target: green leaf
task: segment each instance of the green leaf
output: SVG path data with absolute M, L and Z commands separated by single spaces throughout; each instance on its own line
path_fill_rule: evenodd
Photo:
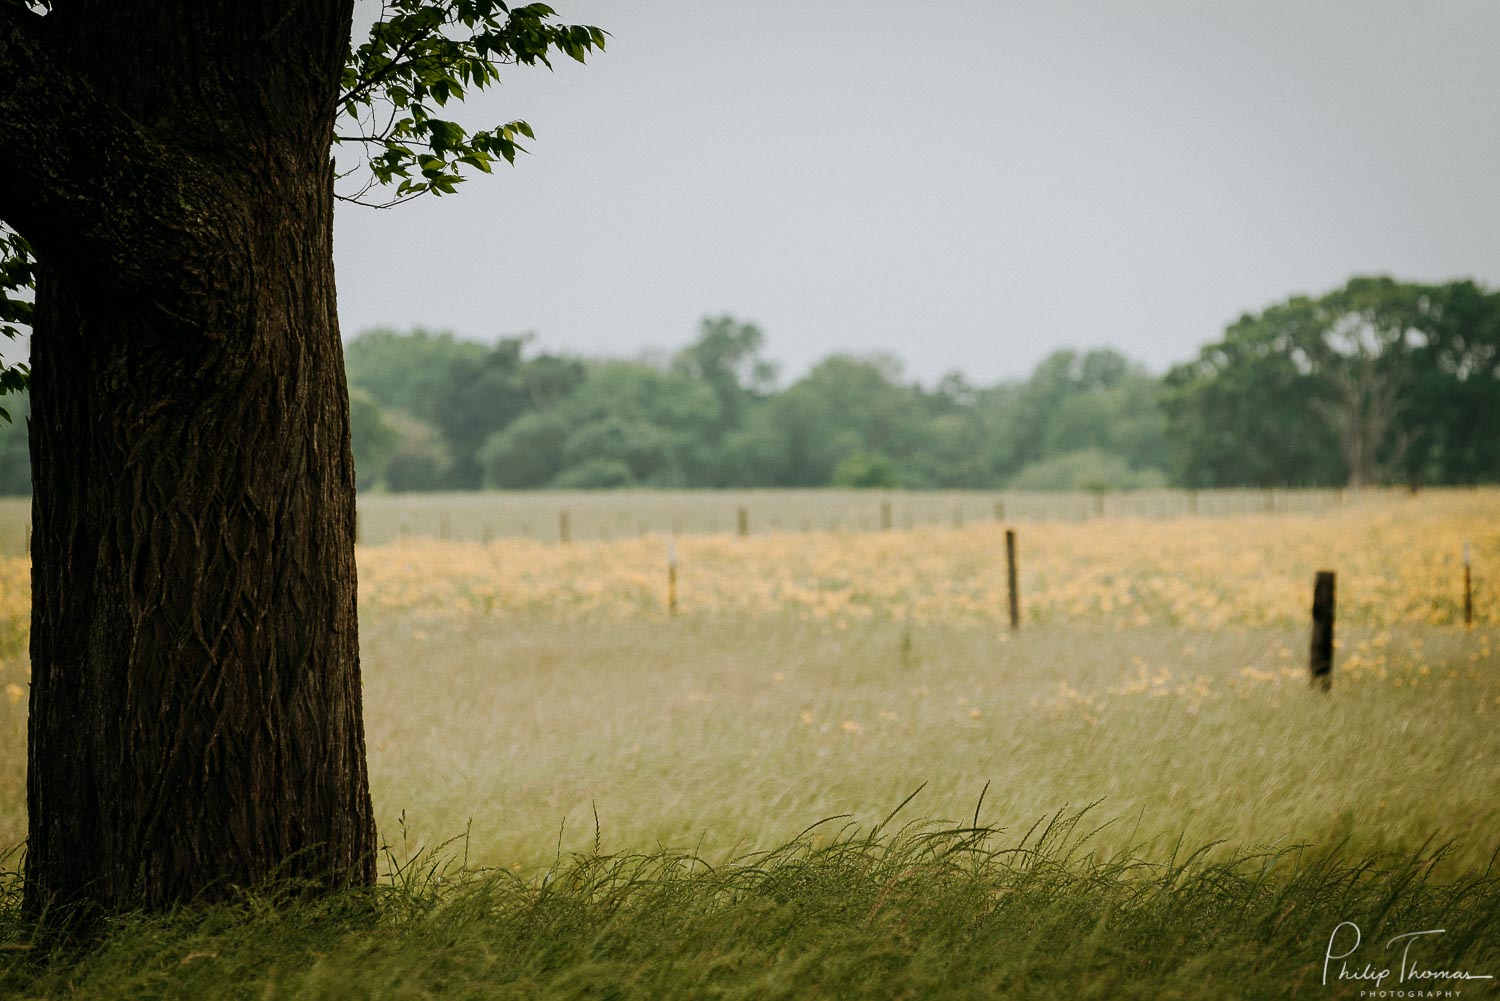
M 597 27 L 556 23 L 556 11 L 545 2 L 513 7 L 498 0 L 385 0 L 382 19 L 372 25 L 365 40 L 353 49 L 342 75 L 340 141 L 356 142 L 369 151 L 367 164 L 374 183 L 397 185 L 397 198 L 422 192 L 448 193 L 462 180 L 455 168 L 461 166 L 488 173 L 496 156 L 514 164 L 518 138 L 536 139 L 528 122 L 515 121 L 471 133 L 458 122 L 433 118 L 431 110 L 463 101 L 469 88 L 484 89 L 500 81 L 501 67 L 511 65 L 551 65 L 549 54 L 557 51 L 577 61 L 604 47 L 607 33 Z M 428 150 L 416 153 L 406 141 L 416 139 Z M 428 179 L 424 182 L 408 181 L 414 169 Z

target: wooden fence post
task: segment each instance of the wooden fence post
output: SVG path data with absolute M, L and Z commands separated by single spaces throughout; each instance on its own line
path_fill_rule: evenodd
M 1018 630 L 1020 623 L 1020 612 L 1017 567 L 1017 545 L 1016 534 L 1014 530 L 1006 529 L 1006 543 L 1009 617 L 1011 630 Z
M 1466 628 L 1473 628 L 1473 610 L 1471 564 L 1471 554 L 1469 542 L 1465 541 L 1463 545 L 1463 599 L 1464 621 Z
M 1310 653 L 1310 684 L 1325 692 L 1331 691 L 1335 618 L 1335 572 L 1324 570 L 1316 572 L 1312 616 L 1312 627 Z
M 570 542 L 570 516 L 568 511 L 564 510 L 559 513 L 559 541 L 565 544 Z
M 675 617 L 678 609 L 677 584 L 677 557 L 675 541 L 668 541 L 668 607 L 669 617 Z
M 749 533 L 749 517 L 747 508 L 741 505 L 737 510 L 737 530 L 740 537 L 748 537 Z

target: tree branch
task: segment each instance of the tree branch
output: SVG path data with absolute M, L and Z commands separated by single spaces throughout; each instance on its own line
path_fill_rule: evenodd
M 8 4 L 0 4 L 0 217 L 27 239 L 42 260 L 85 276 L 105 294 L 113 290 L 157 305 L 166 317 L 201 323 L 223 264 L 209 255 L 224 242 L 205 238 L 210 234 L 232 231 L 231 210 L 238 200 L 211 189 L 220 173 L 194 162 L 180 150 L 167 150 L 138 123 L 95 93 L 86 81 L 59 68 L 52 58 L 42 26 L 45 19 Z
M 369 76 L 359 80 L 347 91 L 340 94 L 338 100 L 339 106 L 362 98 L 387 77 L 394 73 L 406 70 L 412 67 L 416 61 L 402 61 L 417 43 L 431 37 L 436 32 L 426 31 L 412 36 L 404 40 L 388 62 Z

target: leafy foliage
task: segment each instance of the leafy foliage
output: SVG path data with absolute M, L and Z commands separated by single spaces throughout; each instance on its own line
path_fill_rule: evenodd
M 400 433 L 381 412 L 379 405 L 371 394 L 359 388 L 350 390 L 350 419 L 356 471 L 365 478 L 357 484 L 362 489 L 372 486 L 369 475 L 386 468 L 401 442 Z
M 1092 484 L 1120 488 L 1162 483 L 1166 456 L 1157 380 L 1114 351 L 1061 352 L 1044 361 L 1030 380 L 977 389 L 953 373 L 930 390 L 903 379 L 900 364 L 891 357 L 833 356 L 784 389 L 774 387 L 774 366 L 760 354 L 764 337 L 756 327 L 724 316 L 705 318 L 694 341 L 663 361 L 584 361 L 528 352 L 526 339 L 508 338 L 488 347 L 419 329 L 405 335 L 386 330 L 371 331 L 347 345 L 350 384 L 367 390 L 394 422 L 418 421 L 439 439 L 452 461 L 409 463 L 394 455 L 385 471 L 360 468 L 360 484 L 399 489 L 678 487 L 824 486 L 987 488 L 1004 486 L 1028 464 L 1077 452 L 1110 457 L 1078 473 Z
M 0 335 L 14 341 L 30 331 L 33 307 L 29 294 L 35 285 L 35 260 L 27 241 L 18 234 L 0 227 Z M 30 367 L 24 363 L 0 363 L 0 397 L 24 392 L 29 384 Z M 0 420 L 11 421 L 9 410 L 0 406 Z
M 1029 464 L 1017 473 L 1010 484 L 1013 489 L 1044 491 L 1098 491 L 1132 489 L 1161 488 L 1166 486 L 1166 473 L 1156 469 L 1140 471 L 1131 469 L 1128 463 L 1118 455 L 1094 447 L 1061 453 Z
M 900 486 L 894 466 L 888 458 L 877 453 L 858 451 L 846 457 L 833 471 L 830 481 L 832 486 L 858 489 L 893 488 Z
M 1198 358 L 1167 373 L 1165 402 L 1179 479 L 1191 486 L 1217 486 L 1250 482 L 1299 484 L 1345 480 L 1354 485 L 1403 479 L 1413 483 L 1491 480 L 1500 475 L 1500 296 L 1467 281 L 1432 286 L 1398 282 L 1386 277 L 1361 277 L 1319 297 L 1297 296 L 1233 323 L 1222 341 L 1204 347 Z
M 554 51 L 579 62 L 605 45 L 606 33 L 597 27 L 555 24 L 556 11 L 542 2 L 516 6 L 493 0 L 387 0 L 366 41 L 354 49 L 343 75 L 339 106 L 343 118 L 335 142 L 364 146 L 368 178 L 348 200 L 385 207 L 425 194 L 451 194 L 464 179 L 463 167 L 489 174 L 496 159 L 513 163 L 523 141 L 536 138 L 529 123 L 519 120 L 471 131 L 445 113 L 448 103 L 461 101 L 469 91 L 486 89 L 499 81 L 501 65 L 550 66 Z M 395 185 L 394 197 L 381 203 L 364 200 L 373 187 Z

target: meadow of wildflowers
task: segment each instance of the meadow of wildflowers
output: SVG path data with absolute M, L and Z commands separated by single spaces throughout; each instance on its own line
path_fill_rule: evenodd
M 984 788 L 983 821 L 1010 829 L 1062 808 L 1098 802 L 1100 847 L 1225 839 L 1233 846 L 1309 841 L 1404 850 L 1433 836 L 1456 843 L 1446 864 L 1482 869 L 1500 832 L 1500 662 L 1494 647 L 1500 577 L 1500 491 L 1432 491 L 1299 511 L 1058 521 L 1019 519 L 1022 629 L 1006 629 L 1003 525 L 990 519 L 894 530 L 726 533 L 678 537 L 679 615 L 667 614 L 667 534 L 545 542 L 521 538 L 457 541 L 412 538 L 361 548 L 358 555 L 370 773 L 383 832 L 404 829 L 426 844 L 469 829 L 474 859 L 524 869 L 546 864 L 558 848 L 592 843 L 596 811 L 606 847 L 687 846 L 709 857 L 779 842 L 829 814 L 873 822 L 920 785 L 915 814 L 967 818 Z M 28 564 L 0 557 L 0 843 L 23 837 Z M 1332 694 L 1311 693 L 1306 680 L 1308 613 L 1314 571 L 1338 571 L 1338 650 Z M 1473 566 L 1475 625 L 1463 628 L 1461 559 L 1467 542 Z
M 1475 491 L 1425 494 L 1304 514 L 1019 522 L 1022 607 L 1027 623 L 1077 622 L 1125 628 L 1161 625 L 1203 629 L 1300 623 L 1306 614 L 1313 572 L 1324 567 L 1338 570 L 1340 620 L 1366 625 L 1451 624 L 1462 617 L 1461 559 L 1467 542 L 1480 589 L 1500 579 L 1500 493 Z M 766 533 L 742 539 L 728 533 L 678 538 L 680 608 L 686 615 L 743 617 L 792 615 L 844 624 L 905 618 L 920 623 L 981 624 L 998 620 L 1006 601 L 1002 525 L 981 521 L 960 528 L 927 526 L 904 531 Z M 361 602 L 365 614 L 407 613 L 436 618 L 530 614 L 628 619 L 666 613 L 667 537 L 650 534 L 613 541 L 559 544 L 506 537 L 487 545 L 411 538 L 360 552 Z M 1481 599 L 1475 609 L 1481 625 L 1497 620 L 1496 602 Z

